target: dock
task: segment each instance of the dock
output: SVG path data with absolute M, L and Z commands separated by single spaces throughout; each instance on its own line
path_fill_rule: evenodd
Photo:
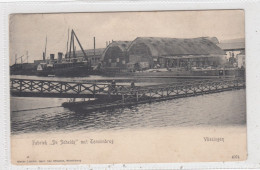
M 80 110 L 90 111 L 102 109 L 106 109 L 120 107 L 126 107 L 145 103 L 149 103 L 180 98 L 209 94 L 241 89 L 246 88 L 245 79 L 241 78 L 224 79 L 220 79 L 190 80 L 167 84 L 163 84 L 144 86 L 135 86 L 133 87 L 125 85 L 112 85 L 108 83 L 97 83 L 75 82 L 55 81 L 39 80 L 17 79 L 11 79 L 10 85 L 11 91 L 11 95 L 21 97 L 49 97 L 72 98 L 94 98 L 96 99 L 91 101 L 71 102 L 67 102 L 63 103 L 63 107 L 65 107 L 75 111 Z
M 91 111 L 117 108 L 128 107 L 136 105 L 141 104 L 156 102 L 181 98 L 217 93 L 227 91 L 242 89 L 246 88 L 244 79 L 235 79 L 231 80 L 208 80 L 179 83 L 155 85 L 151 86 L 137 87 L 133 89 L 127 90 L 118 91 L 116 92 L 122 96 L 116 100 L 111 98 L 112 100 L 101 102 L 97 100 L 96 104 L 95 101 L 89 102 L 69 102 L 63 103 L 63 106 L 72 110 L 77 111 Z
M 122 85 L 117 85 L 113 88 L 109 83 L 81 82 L 54 81 L 50 80 L 43 80 L 21 79 L 17 79 L 11 78 L 10 81 L 10 86 L 11 94 L 12 96 L 23 97 L 37 97 L 70 98 L 100 98 L 112 96 L 115 97 L 119 95 L 115 93 L 114 94 L 114 89 L 116 89 L 120 91 L 124 89 L 127 90 L 129 87 Z

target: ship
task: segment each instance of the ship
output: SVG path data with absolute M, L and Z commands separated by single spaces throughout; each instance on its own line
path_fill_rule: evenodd
M 72 28 L 71 33 L 70 44 L 67 40 L 67 51 L 65 55 L 64 56 L 62 52 L 58 52 L 58 57 L 56 60 L 54 54 L 50 54 L 50 58 L 46 60 L 46 51 L 47 37 L 46 39 L 45 48 L 45 52 L 43 52 L 43 61 L 38 64 L 36 74 L 39 76 L 62 76 L 71 77 L 86 76 L 92 74 L 96 74 L 98 71 L 98 65 L 95 66 L 91 64 L 91 60 L 89 60 L 78 38 L 73 29 Z M 76 54 L 75 39 L 78 44 L 81 50 L 84 55 L 78 57 Z M 95 36 L 94 38 L 94 49 L 95 47 Z M 69 39 L 69 33 L 68 35 L 68 41 Z

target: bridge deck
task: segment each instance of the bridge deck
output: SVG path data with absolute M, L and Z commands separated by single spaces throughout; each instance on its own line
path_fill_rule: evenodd
M 24 97 L 44 97 L 67 98 L 97 98 L 111 96 L 119 96 L 115 93 L 115 89 L 120 90 L 126 90 L 131 87 L 129 87 L 121 85 L 117 85 L 114 87 L 111 86 L 111 84 L 105 83 L 90 83 L 76 82 L 54 81 L 42 80 L 20 79 L 10 79 L 10 85 L 11 95 L 15 96 Z
M 164 84 L 148 86 L 140 86 L 133 88 L 129 86 L 123 85 L 117 85 L 113 86 L 107 83 L 95 83 L 75 82 L 53 81 L 41 80 L 19 79 L 10 79 L 10 85 L 11 95 L 15 96 L 26 97 L 46 97 L 69 98 L 102 98 L 109 97 L 118 98 L 125 102 L 126 101 L 138 101 L 157 98 L 172 98 L 180 96 L 186 96 L 199 94 L 212 93 L 216 92 L 241 88 L 245 88 L 245 83 L 244 79 L 232 79 L 202 80 L 179 82 L 168 84 Z

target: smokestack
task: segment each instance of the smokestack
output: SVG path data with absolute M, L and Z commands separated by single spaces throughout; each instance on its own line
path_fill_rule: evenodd
M 45 52 L 43 52 L 43 61 L 45 61 Z
M 95 56 L 95 37 L 93 38 L 94 42 L 94 58 Z
M 54 60 L 55 54 L 50 54 L 50 60 Z
M 58 52 L 58 63 L 61 63 L 63 54 L 62 52 Z

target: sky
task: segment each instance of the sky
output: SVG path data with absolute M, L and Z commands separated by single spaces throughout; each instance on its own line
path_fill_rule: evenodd
M 160 37 L 183 38 L 208 37 L 217 37 L 220 42 L 224 40 L 240 38 L 245 38 L 244 10 L 210 10 L 208 11 L 194 11 L 140 12 L 89 13 L 67 13 L 45 14 L 12 14 L 9 18 L 9 33 L 10 65 L 15 64 L 15 54 L 18 57 L 25 55 L 28 50 L 29 62 L 42 59 L 42 54 L 44 50 L 47 36 L 47 58 L 50 53 L 54 53 L 56 58 L 58 52 L 66 53 L 67 44 L 68 30 L 74 30 L 84 49 L 93 49 L 93 37 L 96 37 L 96 48 L 106 48 L 106 41 L 118 40 L 127 41 L 131 41 L 138 37 Z M 79 51 L 79 45 L 75 48 Z

